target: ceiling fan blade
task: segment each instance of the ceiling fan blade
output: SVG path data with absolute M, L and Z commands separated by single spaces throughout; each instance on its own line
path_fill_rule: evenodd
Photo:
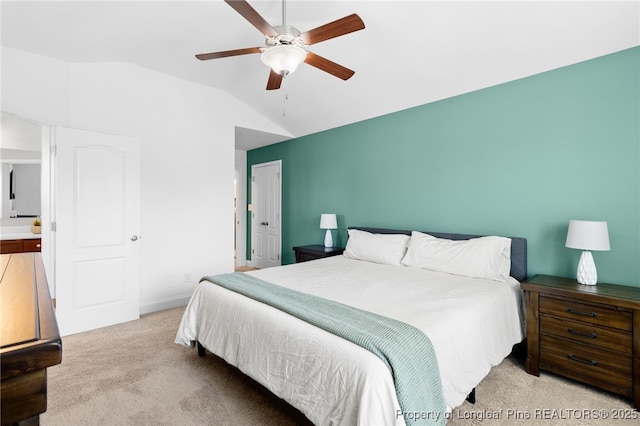
M 318 55 L 308 51 L 304 62 L 319 69 L 335 76 L 343 80 L 347 80 L 352 77 L 356 72 Z
M 232 50 L 215 52 L 199 54 L 195 55 L 197 59 L 202 60 L 207 60 L 227 57 L 234 56 L 257 53 L 262 53 L 262 49 L 255 47 L 250 48 L 238 49 Z
M 365 24 L 357 14 L 353 14 L 308 31 L 301 34 L 300 36 L 304 43 L 311 45 L 333 38 L 357 31 L 365 28 Z
M 269 90 L 275 90 L 280 88 L 284 76 L 276 72 L 272 69 L 270 69 L 270 72 L 266 89 Z
M 244 0 L 223 0 L 241 15 L 262 33 L 266 36 L 274 37 L 278 35 L 277 31 L 248 3 Z

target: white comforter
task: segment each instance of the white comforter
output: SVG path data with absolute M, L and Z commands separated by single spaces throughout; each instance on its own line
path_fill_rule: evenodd
M 196 289 L 188 305 L 176 336 L 176 343 L 188 345 L 195 340 L 239 369 L 300 410 L 313 422 L 320 425 L 378 425 L 403 424 L 391 374 L 381 360 L 363 348 L 273 308 L 207 282 L 202 282 Z M 250 272 L 254 276 L 273 283 L 337 301 L 406 322 L 425 332 L 432 342 L 438 359 L 445 401 L 450 409 L 460 405 L 469 393 L 488 373 L 491 367 L 500 363 L 510 352 L 513 345 L 523 340 L 524 326 L 521 292 L 517 281 L 500 282 L 468 278 L 401 266 L 381 265 L 338 256 L 319 260 Z

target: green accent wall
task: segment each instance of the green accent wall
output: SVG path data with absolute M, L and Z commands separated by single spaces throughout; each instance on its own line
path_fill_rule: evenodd
M 600 281 L 640 287 L 640 46 L 595 59 L 507 83 L 247 152 L 248 174 L 253 164 L 282 159 L 282 263 L 294 263 L 293 245 L 323 244 L 324 231 L 318 228 L 321 213 L 338 213 L 339 230 L 333 234 L 337 245 L 346 245 L 348 226 L 363 226 L 527 237 L 529 275 L 540 273 L 574 277 L 580 251 L 564 248 L 569 219 L 608 221 L 611 252 L 593 252 Z

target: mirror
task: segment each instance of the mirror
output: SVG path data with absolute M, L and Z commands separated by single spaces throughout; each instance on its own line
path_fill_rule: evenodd
M 0 117 L 2 146 L 0 148 L 0 184 L 1 188 L 0 195 L 0 219 L 41 216 L 41 166 L 42 126 L 13 115 L 3 112 Z

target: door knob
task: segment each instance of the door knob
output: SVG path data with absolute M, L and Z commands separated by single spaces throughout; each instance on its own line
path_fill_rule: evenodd
M 261 222 L 261 225 L 268 226 L 268 222 Z
M 140 238 L 136 235 L 134 235 L 131 237 L 131 241 L 136 241 Z

